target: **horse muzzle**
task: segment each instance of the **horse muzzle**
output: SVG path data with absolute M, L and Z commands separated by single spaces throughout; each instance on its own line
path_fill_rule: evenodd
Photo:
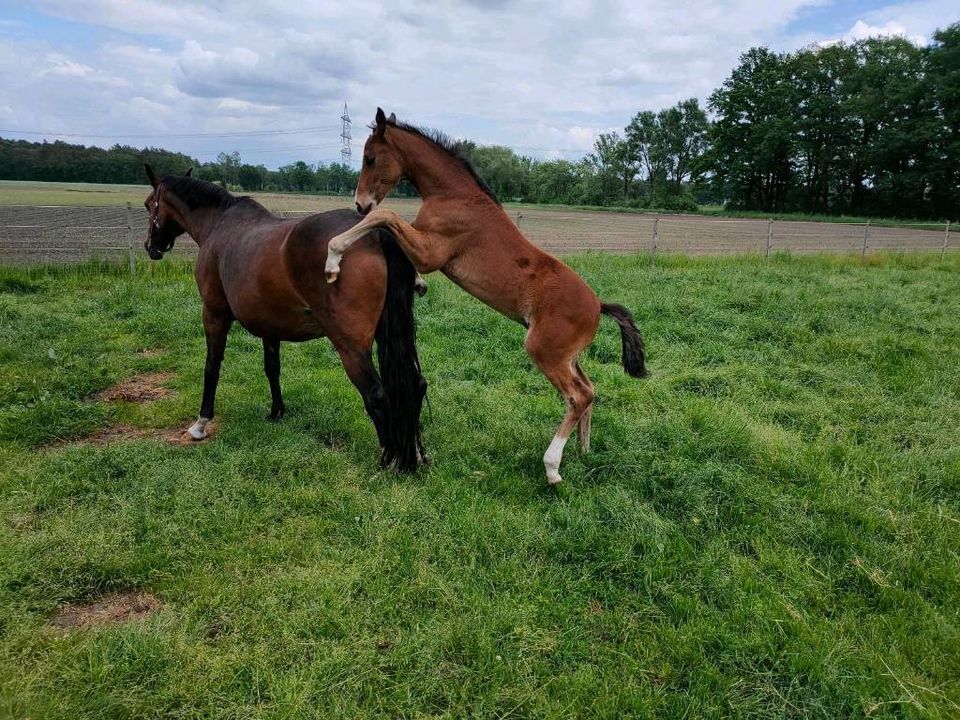
M 164 256 L 164 251 L 160 250 L 153 245 L 149 239 L 143 244 L 151 260 L 161 260 Z

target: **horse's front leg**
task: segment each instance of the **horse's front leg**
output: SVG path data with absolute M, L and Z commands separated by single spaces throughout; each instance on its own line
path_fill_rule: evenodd
M 204 387 L 198 419 L 187 431 L 192 439 L 201 440 L 208 437 L 207 426 L 214 417 L 214 403 L 224 351 L 228 334 L 233 318 L 229 313 L 213 310 L 205 305 L 203 312 L 203 320 L 206 339 L 207 351 L 204 375 Z
M 355 226 L 331 239 L 328 245 L 325 272 L 327 283 L 334 283 L 339 276 L 341 259 L 352 244 L 375 228 L 386 228 L 394 235 L 398 244 L 419 273 L 431 272 L 444 264 L 445 260 L 439 251 L 442 244 L 429 234 L 418 230 L 393 211 L 382 209 L 375 209 Z

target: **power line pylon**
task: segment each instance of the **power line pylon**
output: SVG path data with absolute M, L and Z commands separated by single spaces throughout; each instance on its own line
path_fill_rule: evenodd
M 343 113 L 341 117 L 342 125 L 341 136 L 341 158 L 342 164 L 349 166 L 352 158 L 351 141 L 351 123 L 346 102 L 343 109 Z

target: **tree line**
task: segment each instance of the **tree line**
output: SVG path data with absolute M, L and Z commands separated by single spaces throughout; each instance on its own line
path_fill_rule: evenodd
M 143 166 L 146 162 L 164 174 L 181 174 L 193 167 L 193 176 L 218 183 L 230 189 L 248 191 L 323 192 L 335 194 L 348 194 L 353 192 L 359 173 L 346 165 L 338 163 L 311 165 L 301 160 L 271 171 L 263 165 L 244 164 L 238 152 L 220 153 L 215 161 L 203 163 L 187 155 L 158 148 L 137 148 L 118 144 L 108 149 L 92 146 L 88 147 L 59 141 L 38 143 L 0 138 L 0 179 L 118 184 L 142 184 L 146 182 Z
M 463 140 L 459 146 L 500 199 L 529 202 L 690 210 L 707 203 L 738 210 L 956 219 L 960 214 L 960 22 L 936 32 L 930 46 L 920 47 L 901 37 L 878 38 L 806 48 L 788 54 L 761 48 L 750 49 L 703 108 L 696 99 L 684 100 L 669 108 L 639 111 L 622 130 L 599 134 L 591 151 L 578 160 L 534 160 L 503 146 L 482 146 Z M 302 160 L 273 170 L 243 162 L 239 153 L 221 153 L 214 162 L 201 163 L 188 156 L 159 149 L 116 145 L 109 149 L 0 139 L 0 179 L 140 183 L 144 161 L 173 174 L 194 166 L 194 175 L 236 189 L 350 194 L 355 186 L 359 172 L 339 163 L 311 165 Z M 405 182 L 397 189 L 400 195 L 416 194 Z

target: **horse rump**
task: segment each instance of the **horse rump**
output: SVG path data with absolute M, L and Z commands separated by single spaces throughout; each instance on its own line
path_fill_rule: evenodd
M 389 445 L 385 447 L 382 462 L 385 467 L 392 462 L 398 472 L 414 472 L 422 459 L 426 457 L 422 439 L 420 417 L 427 384 L 422 374 L 416 346 L 416 331 L 413 310 L 415 269 L 389 231 L 381 229 L 378 234 L 387 265 L 387 286 L 384 307 L 376 329 L 377 356 L 381 378 L 388 403 L 388 425 Z

